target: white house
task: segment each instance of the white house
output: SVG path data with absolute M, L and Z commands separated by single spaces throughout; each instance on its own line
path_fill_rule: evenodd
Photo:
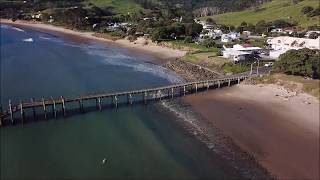
M 253 47 L 247 44 L 243 44 L 243 45 L 236 44 L 235 46 L 234 44 L 232 48 L 226 48 L 224 45 L 224 50 L 222 51 L 224 59 L 225 58 L 230 59 L 234 61 L 235 62 L 241 61 L 245 61 L 250 55 L 255 54 L 259 54 L 259 53 L 262 49 L 258 47 Z
M 221 42 L 226 43 L 233 42 L 231 41 L 236 40 L 240 38 L 240 33 L 232 32 L 228 33 L 230 34 L 222 34 L 221 37 Z
M 236 32 L 230 32 L 229 35 L 230 36 L 232 40 L 236 40 L 240 38 L 240 33 Z
M 231 37 L 227 34 L 222 34 L 221 38 L 221 42 L 226 43 L 228 43 L 232 41 Z
M 217 36 L 216 35 L 213 31 L 209 31 L 206 33 L 202 33 L 200 34 L 200 38 L 203 39 L 207 37 L 211 38 L 216 39 Z
M 313 49 L 320 49 L 320 37 L 319 37 L 316 39 L 299 38 L 293 37 L 283 36 L 279 36 L 281 37 L 278 37 L 270 39 L 267 40 L 268 45 L 271 49 L 270 54 L 270 58 L 275 59 L 276 59 L 282 54 L 288 51 L 288 50 L 295 49 L 295 50 L 300 49 L 306 48 Z
M 215 33 L 217 37 L 221 37 L 223 33 L 222 30 L 218 29 L 215 29 L 214 32 Z
M 203 29 L 207 30 L 211 30 L 214 29 L 214 25 L 206 24 L 204 24 L 203 27 Z
M 251 34 L 251 32 L 249 31 L 243 31 L 242 34 L 246 36 L 250 36 Z

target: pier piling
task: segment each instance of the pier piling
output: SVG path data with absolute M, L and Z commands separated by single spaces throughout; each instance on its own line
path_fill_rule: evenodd
M 118 108 L 118 101 L 117 96 L 114 96 L 114 102 L 115 108 Z
M 20 101 L 20 112 L 22 125 L 24 122 L 24 114 L 23 103 L 24 102 Z
M 32 108 L 33 112 L 33 116 L 35 120 L 36 118 L 36 111 L 34 106 Z M 30 100 L 32 104 L 36 101 L 34 100 L 36 99 L 32 98 Z
M 98 107 L 100 111 L 102 111 L 101 98 L 102 97 L 98 97 Z
M 57 119 L 56 103 L 55 101 L 52 96 L 51 99 L 53 104 L 52 105 L 53 110 L 52 108 L 52 111 L 55 119 L 56 117 Z
M 45 102 L 44 98 L 42 98 L 42 103 L 44 114 L 44 118 L 47 119 L 46 105 Z
M 159 89 L 157 94 L 159 95 L 159 101 L 163 100 L 162 99 L 161 89 L 160 91 Z
M 64 116 L 66 116 L 66 111 L 65 100 L 63 96 L 61 96 L 62 107 L 63 115 Z
M 144 104 L 147 104 L 147 92 L 145 91 L 144 90 L 143 97 Z
M 173 100 L 174 96 L 174 88 L 171 88 L 171 97 Z
M 13 114 L 12 107 L 11 100 L 9 100 L 9 110 L 10 118 L 13 125 L 14 122 Z
M 133 103 L 132 98 L 132 94 L 129 94 L 127 97 L 128 104 L 132 105 Z

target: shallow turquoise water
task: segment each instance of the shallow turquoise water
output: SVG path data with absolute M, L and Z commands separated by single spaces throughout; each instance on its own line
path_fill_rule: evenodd
M 203 144 L 199 142 L 178 124 L 174 115 L 162 108 L 160 104 L 155 103 L 150 105 L 124 106 L 117 109 L 108 109 L 102 112 L 93 111 L 64 118 L 45 120 L 38 117 L 37 121 L 19 125 L 1 128 L 1 178 L 26 178 L 30 179 L 41 178 L 83 178 L 87 179 L 98 178 L 170 178 L 179 179 L 183 178 L 200 179 L 221 179 L 240 178 L 237 172 L 223 160 L 212 152 Z M 153 58 L 146 55 L 132 54 L 125 49 L 94 43 L 76 43 L 63 38 L 58 34 L 48 34 L 28 29 L 14 29 L 9 26 L 1 26 L 1 102 L 5 108 L 9 99 L 16 103 L 21 100 L 28 101 L 31 96 L 37 99 L 44 97 L 75 96 L 89 93 L 133 89 L 165 85 L 181 81 L 178 77 L 162 68 L 146 62 Z M 106 158 L 106 164 L 101 162 Z

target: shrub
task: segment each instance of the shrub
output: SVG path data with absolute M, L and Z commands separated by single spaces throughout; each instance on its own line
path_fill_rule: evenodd
M 184 40 L 184 43 L 192 43 L 193 41 L 191 36 L 186 36 Z
M 314 10 L 315 9 L 309 6 L 304 6 L 306 7 L 303 7 L 301 11 L 303 14 L 307 14 Z
M 137 38 L 135 35 L 130 35 L 126 38 L 131 42 L 133 42 L 138 39 Z
M 207 38 L 209 39 L 206 39 L 200 44 L 208 48 L 216 46 L 215 45 L 215 41 L 211 38 Z

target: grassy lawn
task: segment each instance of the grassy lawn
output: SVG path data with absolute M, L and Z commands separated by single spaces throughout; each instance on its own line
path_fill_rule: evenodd
M 202 45 L 194 43 L 186 43 L 182 40 L 174 40 L 170 41 L 164 41 L 160 43 L 168 47 L 175 49 L 190 51 L 219 51 L 215 48 L 208 48 Z
M 298 87 L 297 85 L 302 85 L 302 90 L 307 93 L 320 99 L 320 80 L 306 79 L 300 76 L 287 75 L 283 74 L 272 74 L 272 75 L 261 77 L 263 78 L 257 78 L 255 79 L 257 83 L 269 84 L 273 84 L 278 83 L 286 87 L 286 86 L 291 88 Z
M 249 39 L 248 41 L 252 46 L 259 47 L 263 48 L 267 43 L 266 44 L 267 39 L 266 38 L 263 38 L 259 39 Z
M 182 60 L 190 62 L 207 67 L 212 70 L 222 73 L 227 74 L 232 74 L 244 72 L 249 70 L 249 66 L 242 66 L 234 64 L 231 61 L 221 57 L 217 54 L 219 49 L 213 48 L 209 51 L 196 51 L 187 53 L 184 57 L 181 58 Z
M 272 0 L 272 1 L 264 4 L 260 6 L 258 11 L 254 9 L 246 10 L 245 11 L 228 13 L 218 15 L 213 17 L 218 23 L 230 25 L 240 25 L 244 20 L 248 23 L 256 24 L 259 20 L 271 21 L 275 21 L 273 20 L 280 19 L 289 20 L 289 17 L 291 17 L 291 20 L 298 22 L 298 25 L 302 27 L 307 27 L 307 26 L 319 24 L 320 19 L 319 16 L 310 18 L 303 14 L 300 10 L 305 6 L 310 6 L 315 8 L 319 7 L 319 0 L 304 0 L 296 4 L 292 4 L 292 0 Z
M 103 8 L 113 8 L 116 13 L 125 14 L 131 13 L 133 12 L 144 11 L 144 8 L 143 8 L 138 4 L 131 0 L 88 0 L 87 4 L 90 3 L 91 3 L 98 7 Z

